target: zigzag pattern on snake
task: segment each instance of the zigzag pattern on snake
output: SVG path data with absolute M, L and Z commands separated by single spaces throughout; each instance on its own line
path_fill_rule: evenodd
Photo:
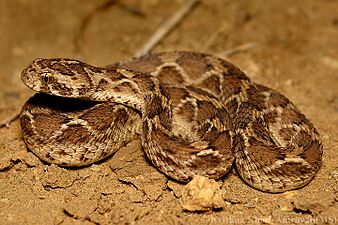
M 91 164 L 107 157 L 129 142 L 139 132 L 145 154 L 160 171 L 174 179 L 186 182 L 198 174 L 216 179 L 225 175 L 234 164 L 239 174 L 244 181 L 253 187 L 266 192 L 281 192 L 302 187 L 309 183 L 321 166 L 322 148 L 320 137 L 311 122 L 283 95 L 267 87 L 254 83 L 240 70 L 229 62 L 208 54 L 189 52 L 167 52 L 147 55 L 126 62 L 114 64 L 103 68 L 94 66 L 75 60 L 59 58 L 53 59 L 35 59 L 22 73 L 22 81 L 30 88 L 39 93 L 35 95 L 24 105 L 21 116 L 21 125 L 24 139 L 29 149 L 44 161 L 64 166 L 79 166 Z

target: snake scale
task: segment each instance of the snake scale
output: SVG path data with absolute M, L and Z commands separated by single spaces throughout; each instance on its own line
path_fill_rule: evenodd
M 239 69 L 232 64 L 220 58 L 208 54 L 192 52 L 165 52 L 151 54 L 103 67 L 95 67 L 77 60 L 59 58 L 49 59 L 35 59 L 22 73 L 22 80 L 26 86 L 39 93 L 30 98 L 23 107 L 20 119 L 24 139 L 28 148 L 43 161 L 67 167 L 88 165 L 108 157 L 132 140 L 136 134 L 140 135 L 144 152 L 156 168 L 168 176 L 176 180 L 186 182 L 199 175 L 215 179 L 222 177 L 229 171 L 233 164 L 241 178 L 249 185 L 262 191 L 275 193 L 303 187 L 310 182 L 320 167 L 322 155 L 322 144 L 318 133 L 312 123 L 284 96 L 278 92 L 252 81 Z

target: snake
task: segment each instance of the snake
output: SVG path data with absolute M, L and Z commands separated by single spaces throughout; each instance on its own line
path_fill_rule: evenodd
M 306 116 L 286 97 L 277 91 L 253 81 L 241 70 L 226 60 L 210 54 L 184 51 L 151 53 L 103 67 L 93 66 L 78 60 L 63 58 L 37 58 L 22 71 L 21 79 L 26 86 L 36 92 L 24 105 L 20 117 L 22 135 L 28 149 L 43 161 L 65 167 L 79 167 L 89 165 L 107 158 L 138 136 L 141 140 L 142 148 L 146 156 L 155 167 L 169 178 L 182 182 L 188 182 L 198 175 L 214 179 L 223 178 L 233 167 L 245 183 L 263 192 L 278 193 L 303 187 L 311 181 L 321 166 L 322 158 L 322 142 L 316 129 Z

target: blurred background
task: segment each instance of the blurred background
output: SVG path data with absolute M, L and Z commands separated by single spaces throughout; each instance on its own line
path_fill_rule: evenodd
M 255 75 L 259 75 L 258 79 L 265 81 L 264 76 L 268 76 L 266 83 L 274 82 L 270 78 L 277 78 L 279 83 L 290 79 L 297 83 L 305 77 L 312 80 L 303 85 L 321 85 L 322 91 L 328 92 L 326 85 L 332 84 L 330 70 L 337 70 L 338 24 L 338 2 L 333 0 L 310 1 L 274 0 L 269 1 L 257 0 L 209 0 L 195 5 L 172 30 L 152 51 L 164 51 L 179 50 L 202 51 L 219 55 L 228 50 L 247 43 L 254 43 L 258 46 L 248 51 L 231 57 L 231 61 Z M 113 0 L 103 1 L 81 0 L 50 1 L 34 0 L 0 0 L 0 94 L 1 98 L 0 108 L 12 103 L 16 93 L 27 90 L 21 85 L 19 75 L 23 68 L 36 57 L 64 57 L 80 59 L 95 65 L 105 65 L 132 57 L 149 40 L 153 33 L 185 4 L 188 0 Z M 329 96 L 334 93 L 324 93 Z

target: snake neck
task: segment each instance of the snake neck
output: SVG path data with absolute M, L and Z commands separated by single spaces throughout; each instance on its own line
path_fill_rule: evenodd
M 161 127 L 161 130 L 167 132 L 171 131 L 172 114 L 171 103 L 171 98 L 166 88 L 160 83 L 158 79 L 146 73 L 141 73 L 128 71 L 128 70 L 119 69 L 110 72 L 99 78 L 94 82 L 94 88 L 90 89 L 95 91 L 88 92 L 88 99 L 96 101 L 109 101 L 119 103 L 138 110 L 142 116 L 142 121 L 146 122 L 151 127 Z

